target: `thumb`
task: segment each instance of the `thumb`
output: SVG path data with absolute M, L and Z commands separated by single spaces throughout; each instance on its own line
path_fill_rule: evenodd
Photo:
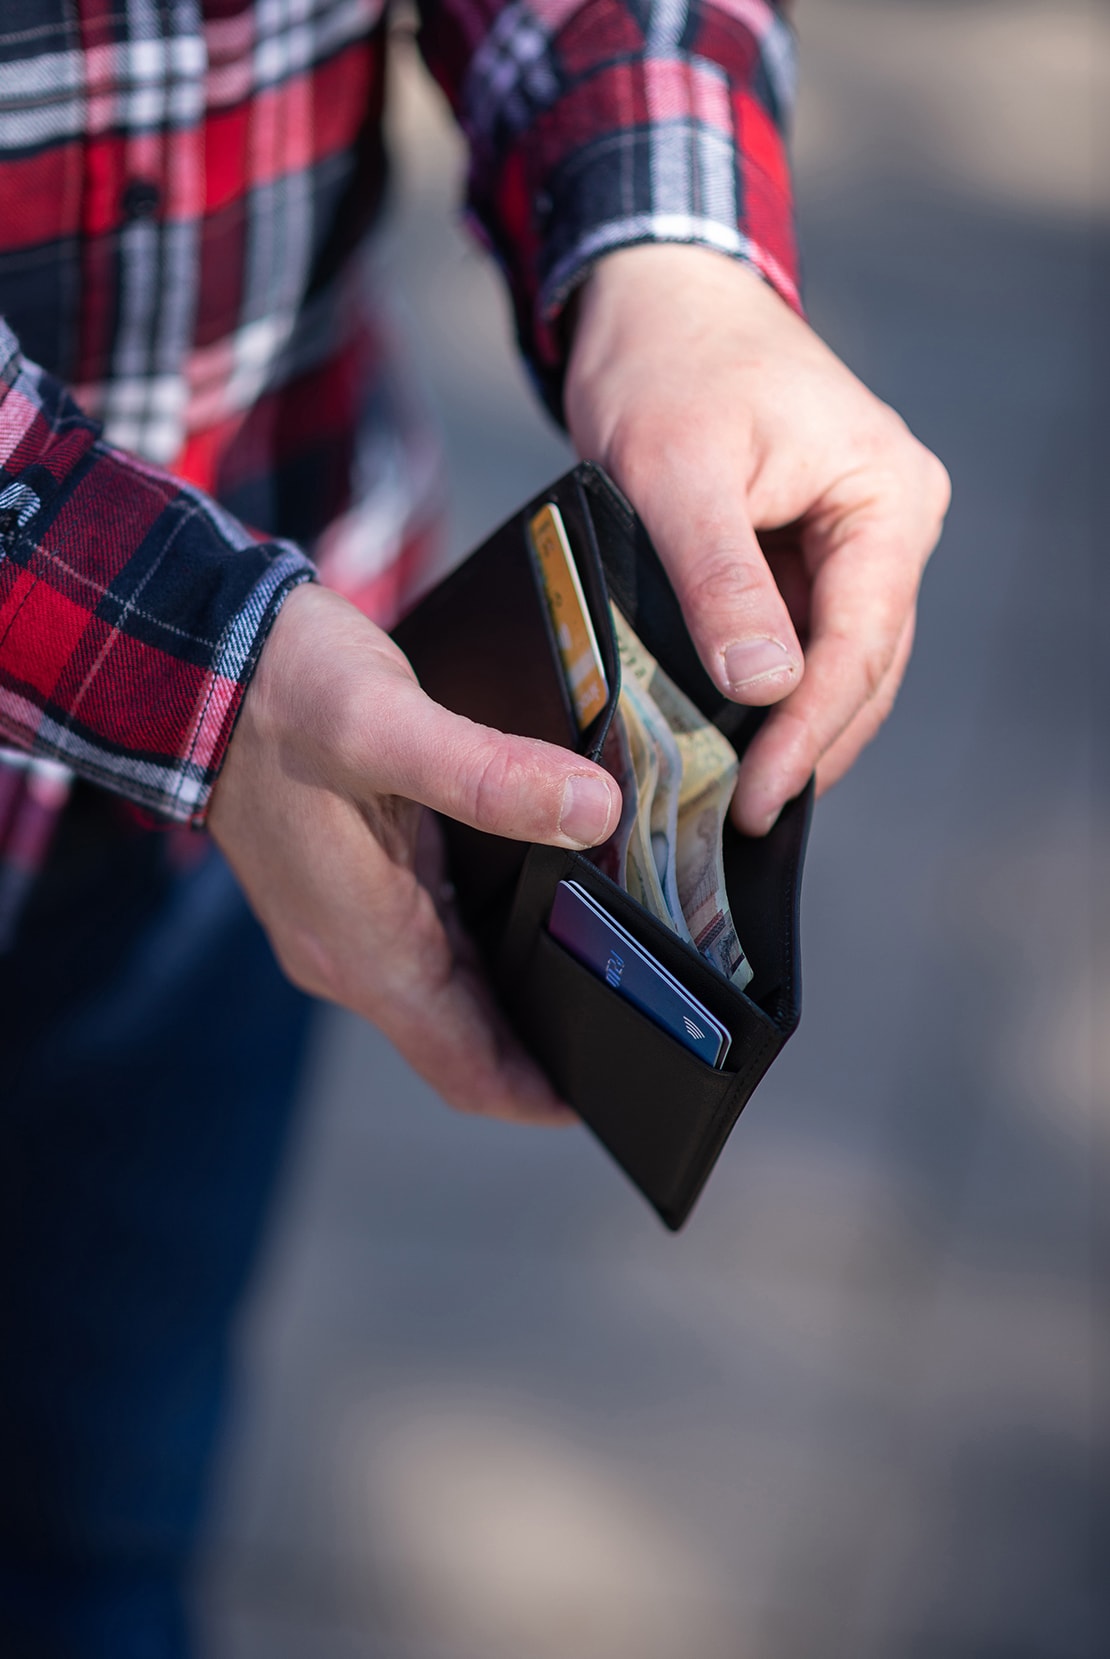
M 638 511 L 667 571 L 695 645 L 709 675 L 724 694 L 745 704 L 762 705 L 777 701 L 800 683 L 805 660 L 790 615 L 752 527 L 744 492 L 745 471 L 735 431 L 710 428 L 696 418 L 681 424 L 677 440 L 673 421 L 657 435 L 641 423 L 631 432 L 613 471 Z
M 481 726 L 434 703 L 414 682 L 397 691 L 388 730 L 377 735 L 373 788 L 410 799 L 480 830 L 505 837 L 577 849 L 603 842 L 615 829 L 620 817 L 621 793 L 614 779 L 601 767 L 558 746 Z

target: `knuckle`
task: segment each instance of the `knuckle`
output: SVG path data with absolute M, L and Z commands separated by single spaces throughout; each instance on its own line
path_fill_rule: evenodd
M 865 702 L 872 703 L 879 697 L 887 677 L 890 661 L 888 654 L 873 646 L 865 649 L 860 655 L 859 666 Z
M 881 635 L 865 639 L 846 630 L 837 630 L 829 636 L 827 643 L 834 648 L 840 667 L 833 680 L 838 685 L 837 698 L 847 716 L 847 721 L 839 726 L 839 732 L 843 732 L 862 710 L 873 705 L 887 681 L 894 655 L 893 648 L 889 648 L 887 639 Z
M 893 678 L 888 678 L 874 700 L 875 716 L 875 731 L 887 720 L 892 711 L 898 695 L 899 685 Z
M 434 995 L 443 989 L 452 976 L 454 965 L 454 955 L 448 938 L 435 912 L 434 905 L 429 895 L 425 895 L 409 934 L 410 948 L 406 958 L 406 971 L 404 975 L 404 988 L 425 996 Z
M 753 559 L 734 545 L 709 548 L 687 567 L 682 584 L 688 602 L 709 621 L 720 624 L 727 612 L 750 603 L 762 594 L 765 584 Z
M 952 490 L 950 475 L 940 458 L 917 438 L 899 415 L 890 409 L 888 426 L 895 443 L 896 452 L 900 458 L 898 468 L 903 494 L 924 508 L 931 522 L 938 527 L 942 525 L 951 502 Z
M 657 445 L 664 435 L 656 430 L 656 424 L 644 410 L 633 413 L 623 411 L 614 422 L 605 449 L 604 462 L 627 490 L 634 491 L 647 469 L 647 456 L 659 453 Z
M 664 388 L 653 387 L 637 402 L 632 400 L 614 420 L 605 448 L 604 462 L 637 506 L 640 498 L 658 498 L 671 480 L 697 478 L 710 465 L 727 464 L 730 471 L 736 466 L 739 478 L 738 457 L 746 453 L 750 443 L 751 416 L 743 407 L 730 407 L 726 433 L 720 421 L 708 418 L 709 400 L 703 388 L 693 388 L 675 379 Z
M 922 445 L 926 495 L 938 523 L 942 523 L 951 504 L 952 496 L 951 478 L 943 462 L 932 452 Z
M 521 770 L 509 745 L 503 741 L 498 744 L 488 744 L 476 764 L 470 769 L 462 793 L 471 821 L 481 830 L 503 824 L 507 814 L 515 807 L 521 793 Z
M 890 405 L 878 399 L 873 399 L 866 414 L 848 440 L 854 444 L 865 463 L 886 470 L 896 476 L 904 467 L 906 454 L 917 442 L 902 416 Z

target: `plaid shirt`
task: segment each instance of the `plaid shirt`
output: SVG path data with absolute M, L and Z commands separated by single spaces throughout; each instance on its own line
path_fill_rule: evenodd
M 387 626 L 431 572 L 432 462 L 410 418 L 373 305 L 363 257 L 386 177 L 381 123 L 387 42 L 384 0 L 4 0 L 0 8 L 0 475 L 0 740 L 22 753 L 0 780 L 0 926 L 44 850 L 69 769 L 164 819 L 201 823 L 250 676 L 282 599 L 315 569 Z M 469 140 L 468 217 L 508 279 L 521 347 L 550 409 L 560 412 L 560 308 L 595 259 L 614 247 L 659 240 L 701 243 L 751 263 L 796 305 L 796 262 L 783 134 L 793 89 L 792 36 L 771 0 L 424 0 L 419 41 Z

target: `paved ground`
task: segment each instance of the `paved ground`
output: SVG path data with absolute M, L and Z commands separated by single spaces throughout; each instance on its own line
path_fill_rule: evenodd
M 1109 970 L 1095 952 L 1108 819 L 1093 747 L 1105 583 L 1097 584 L 1095 495 L 1105 481 L 1106 409 L 1096 410 L 1096 241 L 1091 229 L 1095 49 L 1110 60 L 1107 17 L 1071 0 L 802 0 L 806 66 L 799 148 L 812 314 L 835 344 L 945 458 L 956 482 L 951 527 L 928 580 L 916 664 L 889 732 L 816 817 L 805 909 L 806 1014 L 800 1033 L 747 1112 L 687 1233 L 667 1237 L 583 1132 L 548 1137 L 452 1119 L 370 1031 L 335 1015 L 324 1022 L 299 1144 L 265 1271 L 244 1332 L 245 1397 L 229 1452 L 205 1603 L 213 1659 L 1093 1659 L 1110 1645 L 1094 1567 L 1106 1364 L 1095 1313 L 1106 1255 L 1107 1161 L 1094 1107 L 1110 1099 Z M 409 192 L 389 253 L 452 446 L 459 549 L 561 467 L 566 452 L 528 403 L 490 274 L 447 224 L 455 150 L 424 99 L 403 110 Z

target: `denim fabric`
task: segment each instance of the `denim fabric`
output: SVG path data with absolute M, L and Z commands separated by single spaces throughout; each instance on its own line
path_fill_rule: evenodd
M 124 826 L 104 798 L 80 788 L 11 954 L 0 959 L 0 1653 L 7 1659 L 179 1659 L 188 1649 L 183 1587 L 197 1535 L 227 1387 L 230 1325 L 252 1264 L 289 1131 L 312 1004 L 286 983 L 219 854 L 197 837 L 147 833 Z

